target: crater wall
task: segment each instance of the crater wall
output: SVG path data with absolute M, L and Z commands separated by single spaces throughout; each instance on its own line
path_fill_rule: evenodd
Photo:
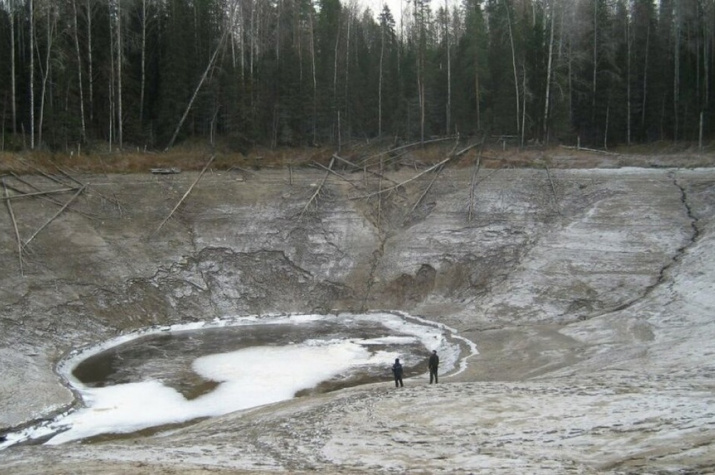
M 589 320 L 635 305 L 662 283 L 670 268 L 694 245 L 710 245 L 715 187 L 715 171 L 661 169 L 579 170 L 512 169 L 484 170 L 446 169 L 437 176 L 403 169 L 379 177 L 357 174 L 326 174 L 317 170 L 209 172 L 199 179 L 196 173 L 75 176 L 85 187 L 83 193 L 59 213 L 72 194 L 11 199 L 9 212 L 0 213 L 0 336 L 0 378 L 0 432 L 68 406 L 74 399 L 54 374 L 54 365 L 67 351 L 136 328 L 236 315 L 305 312 L 333 313 L 379 309 L 402 310 L 450 325 L 480 343 L 480 336 L 491 335 L 481 348 L 505 352 L 494 333 L 506 328 L 525 328 L 531 339 L 556 338 L 568 347 L 574 335 L 547 335 L 543 330 Z M 476 380 L 518 376 L 485 361 L 484 370 L 471 376 Z M 58 185 L 44 176 L 23 177 L 38 190 L 49 190 Z M 644 338 L 656 338 L 647 324 L 633 329 Z M 19 256 L 18 236 L 23 243 L 32 237 Z M 535 361 L 522 376 L 544 362 Z

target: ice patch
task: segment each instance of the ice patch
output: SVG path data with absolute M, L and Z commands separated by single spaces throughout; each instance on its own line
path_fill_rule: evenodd
M 108 433 L 132 433 L 146 428 L 185 422 L 205 417 L 212 417 L 236 411 L 290 399 L 299 391 L 311 388 L 360 366 L 390 366 L 395 358 L 402 357 L 400 351 L 369 351 L 370 345 L 390 345 L 399 349 L 400 345 L 413 345 L 418 341 L 429 352 L 434 349 L 440 353 L 442 373 L 446 373 L 460 366 L 459 371 L 464 370 L 465 360 L 460 358 L 460 347 L 465 341 L 472 355 L 477 353 L 473 343 L 455 335 L 454 331 L 442 325 L 405 314 L 381 313 L 355 315 L 340 315 L 341 322 L 372 321 L 401 334 L 369 338 L 311 339 L 282 346 L 259 346 L 199 357 L 192 362 L 192 370 L 205 379 L 219 383 L 214 390 L 195 399 L 187 400 L 181 393 L 157 380 L 144 381 L 101 387 L 86 387 L 71 374 L 75 367 L 86 358 L 141 336 L 166 332 L 179 332 L 215 327 L 266 324 L 295 324 L 336 318 L 335 316 L 307 315 L 256 317 L 234 317 L 222 320 L 148 329 L 125 335 L 92 348 L 76 352 L 61 364 L 59 370 L 81 396 L 86 407 L 71 412 L 41 426 L 7 436 L 7 441 L 0 445 L 0 449 L 27 440 L 54 435 L 46 444 L 55 445 Z

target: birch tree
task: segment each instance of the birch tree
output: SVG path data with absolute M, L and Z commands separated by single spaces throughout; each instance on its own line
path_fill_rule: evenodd
M 80 136 L 82 141 L 86 141 L 86 131 L 85 114 L 84 97 L 82 65 L 82 58 L 80 46 L 79 34 L 78 17 L 77 0 L 72 0 L 73 18 L 73 37 L 75 49 L 75 53 L 77 64 L 77 74 L 79 93 L 80 115 L 81 125 Z

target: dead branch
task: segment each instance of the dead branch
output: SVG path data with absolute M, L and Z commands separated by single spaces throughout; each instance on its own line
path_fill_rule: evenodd
M 456 156 L 460 156 L 462 155 L 473 148 L 479 146 L 483 148 L 484 142 L 485 144 L 484 140 L 483 140 L 479 142 L 475 142 L 475 143 L 468 146 L 456 153 Z M 479 153 L 481 156 L 481 149 Z
M 429 184 L 411 209 L 410 213 L 413 213 L 417 207 L 430 190 L 433 184 L 444 168 L 444 166 L 442 166 L 437 169 L 435 174 Z
M 448 156 L 448 157 L 436 164 L 428 168 L 422 172 L 416 175 L 409 179 L 387 188 L 380 190 L 376 192 L 361 196 L 353 198 L 351 199 L 363 199 L 367 198 L 387 192 L 394 190 L 421 177 L 422 176 L 436 169 L 441 167 L 447 163 L 456 156 Z
M 603 154 L 617 156 L 621 154 L 617 153 L 611 152 L 608 151 L 588 148 L 572 146 L 560 145 L 561 148 L 565 148 L 566 149 L 584 151 Z
M 58 206 L 62 207 L 63 203 L 55 199 L 48 195 L 43 194 L 44 190 L 42 190 L 30 183 L 24 180 L 18 176 L 14 173 L 12 173 L 13 178 L 21 183 L 38 192 L 38 196 Z M 89 219 L 96 219 L 98 216 L 74 209 L 70 210 L 81 215 Z M 10 185 L 6 185 L 8 188 L 21 194 L 26 194 L 27 192 L 14 187 Z M 65 186 L 67 186 L 66 184 L 59 182 Z
M 369 198 L 375 195 L 377 195 L 394 190 L 406 184 L 411 182 L 428 173 L 440 167 L 453 158 L 448 156 L 448 158 L 418 174 L 409 179 L 387 188 L 379 190 L 379 191 L 365 195 L 353 198 L 351 199 L 360 199 Z
M 333 154 L 333 157 L 339 161 L 340 161 L 355 169 L 359 170 L 363 168 L 362 167 L 348 160 L 343 158 L 336 154 Z
M 3 199 L 9 200 L 30 197 L 69 192 L 73 191 L 77 191 L 78 188 L 63 188 L 61 189 L 45 191 L 18 194 L 5 197 Z
M 23 247 L 13 209 L 9 197 L 9 193 L 4 178 L 2 180 L 5 198 L 6 205 L 8 209 L 14 229 L 16 239 L 18 247 L 18 253 L 20 270 L 21 276 L 24 276 L 23 261 L 22 252 L 23 254 Z
M 367 166 L 360 166 L 353 163 L 341 157 L 336 154 L 332 155 L 338 160 L 343 162 L 353 167 L 357 170 L 361 170 L 365 174 L 369 174 L 373 175 L 377 177 L 381 180 L 385 180 L 390 181 L 393 183 L 398 183 L 382 175 L 383 169 L 383 163 L 381 160 L 380 167 L 380 172 L 375 172 L 367 168 Z M 367 180 L 365 177 L 365 182 L 367 186 Z
M 58 165 L 54 164 L 55 168 L 60 172 L 60 174 L 64 176 L 70 180 L 75 183 L 80 187 L 85 187 L 85 184 L 74 178 L 70 173 L 63 169 Z M 119 210 L 120 215 L 121 217 L 121 204 L 118 199 L 107 196 L 98 191 L 95 191 L 101 198 L 113 203 Z
M 327 167 L 317 162 L 311 162 L 315 165 L 323 169 L 345 181 L 349 184 L 355 188 L 359 188 L 358 186 L 351 181 L 346 177 Z
M 68 206 L 83 192 L 86 186 L 82 186 L 81 188 L 77 190 L 75 194 L 64 204 L 61 209 L 46 222 L 29 238 L 25 242 L 22 246 L 22 248 L 26 247 L 39 233 L 53 221 L 62 213 L 63 213 Z
M 330 175 L 332 171 L 332 167 L 336 158 L 332 157 L 328 167 L 328 171 L 323 178 L 320 184 L 317 188 L 315 192 L 311 197 L 304 207 L 300 214 L 299 221 L 303 216 L 305 212 L 313 201 L 316 199 L 325 183 Z
M 26 166 L 32 169 L 37 173 L 44 177 L 61 185 L 66 187 L 69 186 L 68 184 L 54 176 L 49 174 L 32 164 L 26 161 L 21 158 L 18 158 L 19 161 Z M 22 181 L 14 172 L 10 173 L 18 180 Z
M 421 142 L 419 141 L 397 147 L 371 155 L 362 160 L 360 166 L 364 165 L 367 162 L 372 159 L 380 156 L 390 154 L 405 149 L 420 145 L 424 145 L 450 140 L 455 137 L 451 136 L 448 136 Z
M 76 184 L 81 187 L 85 186 L 85 184 L 76 179 L 70 174 L 59 166 L 55 164 L 55 168 L 60 172 L 60 174 L 64 176 Z
M 199 181 L 215 158 L 213 154 L 202 170 L 199 175 L 172 210 L 166 218 L 165 218 L 154 232 L 157 233 L 171 217 L 178 208 L 188 196 Z
M 560 210 L 558 206 L 556 198 L 557 198 L 557 195 L 555 187 L 548 165 L 545 164 L 544 166 L 549 180 L 552 193 L 552 199 L 554 206 L 557 210 L 558 214 L 561 214 Z

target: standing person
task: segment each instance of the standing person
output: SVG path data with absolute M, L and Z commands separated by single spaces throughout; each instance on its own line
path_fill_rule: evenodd
M 392 371 L 394 376 L 395 384 L 396 387 L 403 387 L 403 383 L 402 379 L 403 373 L 403 368 L 398 357 L 392 367 Z
M 434 383 L 437 384 L 438 382 L 438 374 L 439 358 L 435 350 L 433 350 L 432 354 L 429 359 L 428 368 L 429 366 L 430 380 L 430 384 Z

